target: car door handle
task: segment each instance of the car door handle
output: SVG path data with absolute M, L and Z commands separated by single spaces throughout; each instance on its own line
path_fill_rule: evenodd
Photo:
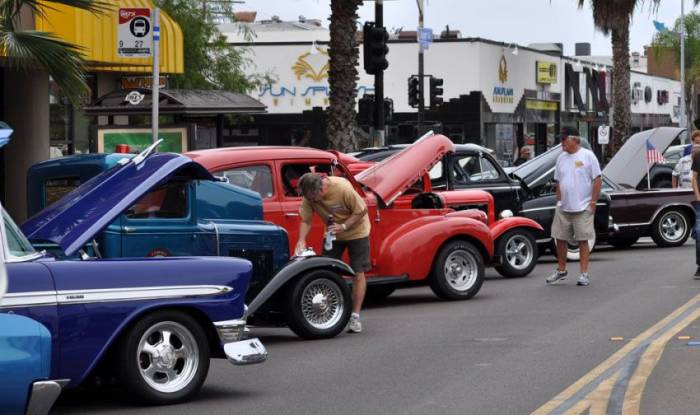
M 123 229 L 124 233 L 131 233 L 135 231 L 135 228 L 127 226 L 124 226 Z
M 298 217 L 300 216 L 299 213 L 285 213 L 285 217 Z

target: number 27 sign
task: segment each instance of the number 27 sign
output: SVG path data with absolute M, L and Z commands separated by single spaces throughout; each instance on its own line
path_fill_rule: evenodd
M 151 32 L 152 28 L 151 21 L 151 10 L 146 8 L 120 8 L 118 12 L 118 49 L 117 47 L 118 56 L 125 57 L 150 57 L 152 53 L 152 37 Z

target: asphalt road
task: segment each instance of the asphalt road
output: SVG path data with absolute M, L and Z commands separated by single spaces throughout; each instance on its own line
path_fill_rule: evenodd
M 480 293 L 470 301 L 449 303 L 438 300 L 427 287 L 398 291 L 381 303 L 369 306 L 363 311 L 364 333 L 357 335 L 347 334 L 325 341 L 300 341 L 287 329 L 254 329 L 254 334 L 262 338 L 271 356 L 263 365 L 240 368 L 219 360 L 213 361 L 209 376 L 200 394 L 192 402 L 168 407 L 138 407 L 117 387 L 90 388 L 63 395 L 54 410 L 58 414 L 228 414 L 235 413 L 258 414 L 508 414 L 547 413 L 621 413 L 623 405 L 637 405 L 644 414 L 687 414 L 700 412 L 697 375 L 700 371 L 700 347 L 687 344 L 700 338 L 700 281 L 693 280 L 695 250 L 691 242 L 680 248 L 658 249 L 649 240 L 627 250 L 601 249 L 593 253 L 590 287 L 575 286 L 578 264 L 571 265 L 569 279 L 555 286 L 545 286 L 544 279 L 555 266 L 552 257 L 543 257 L 531 276 L 521 279 L 502 279 L 492 268 Z

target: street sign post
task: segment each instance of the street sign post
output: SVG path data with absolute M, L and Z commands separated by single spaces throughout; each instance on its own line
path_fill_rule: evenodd
M 433 41 L 433 30 L 430 28 L 419 27 L 419 31 L 418 34 L 420 46 L 421 50 L 428 50 Z
M 152 44 L 151 33 L 152 29 L 151 14 L 151 10 L 144 8 L 120 8 L 118 12 L 118 44 L 117 51 L 119 57 L 148 57 L 152 56 Z

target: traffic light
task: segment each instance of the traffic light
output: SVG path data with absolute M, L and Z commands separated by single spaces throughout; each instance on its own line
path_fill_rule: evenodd
M 389 64 L 386 56 L 389 51 L 387 44 L 389 36 L 384 27 L 376 27 L 374 22 L 365 22 L 363 29 L 363 42 L 364 68 L 367 73 L 375 75 L 385 70 Z
M 416 108 L 419 106 L 420 98 L 420 93 L 419 86 L 420 82 L 418 76 L 411 76 L 408 80 L 408 102 L 411 107 Z
M 393 99 L 389 98 L 384 98 L 384 119 L 385 123 L 389 123 L 391 122 L 393 118 L 394 110 Z
M 360 98 L 358 104 L 358 116 L 357 121 L 359 125 L 369 126 L 373 125 L 374 117 L 374 95 L 366 94 Z
M 442 87 L 443 83 L 443 79 L 437 78 L 430 76 L 430 108 L 434 109 L 440 106 L 443 102 L 442 93 L 443 95 L 443 89 Z

